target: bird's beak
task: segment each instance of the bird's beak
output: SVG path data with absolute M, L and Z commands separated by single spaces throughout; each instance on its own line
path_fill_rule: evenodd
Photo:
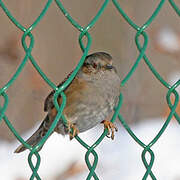
M 110 64 L 106 65 L 106 69 L 108 70 L 112 70 L 113 69 L 117 74 L 117 72 L 116 68 L 112 65 L 108 65 Z
M 110 65 L 106 65 L 106 69 L 110 69 L 109 70 L 114 68 L 114 66 Z

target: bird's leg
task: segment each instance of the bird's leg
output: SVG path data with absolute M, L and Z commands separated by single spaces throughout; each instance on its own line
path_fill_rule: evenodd
M 104 121 L 100 122 L 104 124 L 104 128 L 107 128 L 108 130 L 108 132 L 107 137 L 110 138 L 109 134 L 110 135 L 111 132 L 111 138 L 113 141 L 114 137 L 114 132 L 116 131 L 117 133 L 118 129 L 112 122 L 111 122 L 107 120 L 102 120 Z
M 76 125 L 68 121 L 67 123 L 68 127 L 68 131 L 70 140 L 72 140 L 79 132 L 79 131 L 76 126 Z

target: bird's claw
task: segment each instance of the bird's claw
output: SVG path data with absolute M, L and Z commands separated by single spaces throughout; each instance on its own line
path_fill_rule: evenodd
M 106 136 L 109 138 L 111 138 L 113 141 L 114 137 L 114 132 L 116 131 L 117 133 L 118 129 L 112 122 L 105 120 L 101 122 L 104 124 L 104 128 L 107 128 L 108 132 Z M 108 135 L 112 134 L 111 135 L 111 136 Z
M 71 141 L 79 132 L 79 131 L 76 126 L 72 123 L 68 122 L 68 127 L 69 137 Z

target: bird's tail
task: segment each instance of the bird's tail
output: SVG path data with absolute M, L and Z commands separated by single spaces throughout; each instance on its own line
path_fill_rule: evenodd
M 29 139 L 27 139 L 26 143 L 27 143 L 33 147 L 38 144 L 45 135 L 48 129 L 46 128 L 45 127 L 45 123 L 49 121 L 49 119 L 48 114 L 45 119 L 41 124 L 40 126 L 35 132 Z M 17 153 L 23 152 L 23 151 L 27 149 L 22 143 L 14 152 Z

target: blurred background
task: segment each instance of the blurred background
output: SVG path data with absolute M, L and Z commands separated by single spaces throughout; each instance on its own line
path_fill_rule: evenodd
M 78 41 L 79 31 L 70 24 L 58 8 L 55 2 L 53 2 L 47 12 L 45 16 L 32 32 L 35 42 L 32 54 L 38 64 L 48 77 L 56 84 L 62 81 L 75 67 L 80 59 L 82 54 Z M 168 90 L 156 79 L 143 61 L 141 61 L 136 71 L 127 83 L 122 90 L 124 98 L 124 102 L 120 112 L 131 127 L 137 128 L 138 124 L 145 123 L 152 123 L 152 130 L 154 126 L 162 127 L 156 121 L 164 122 L 168 115 L 169 109 L 166 100 L 166 94 Z M 129 71 L 139 54 L 134 40 L 136 32 L 122 17 L 115 8 L 111 1 L 108 6 L 93 28 L 89 31 L 92 37 L 92 46 L 88 54 L 99 51 L 104 51 L 109 53 L 113 56 L 120 78 L 123 79 Z M 152 23 L 146 30 L 149 37 L 148 47 L 145 53 L 155 68 L 166 81 L 171 84 L 175 83 L 180 77 L 180 32 L 179 17 L 175 12 L 167 1 L 161 11 Z M 45 114 L 43 111 L 44 100 L 51 89 L 43 80 L 33 67 L 29 61 L 18 78 L 7 91 L 9 98 L 9 104 L 6 113 L 8 118 L 19 133 L 26 135 L 31 133 L 33 127 L 37 127 L 37 124 L 44 118 Z M 1 25 L 0 32 L 1 36 L 0 47 L 0 88 L 4 86 L 12 76 L 23 59 L 25 53 L 21 44 L 21 38 L 23 34 L 8 18 L 0 8 L 0 19 Z M 46 2 L 38 0 L 34 1 L 13 0 L 15 1 L 5 0 L 3 1 L 13 15 L 23 26 L 28 27 L 33 23 L 44 7 Z M 62 3 L 72 16 L 81 26 L 85 27 L 97 12 L 103 3 L 103 1 L 93 0 L 89 1 L 77 0 L 63 0 Z M 123 9 L 136 24 L 141 27 L 150 16 L 160 1 L 126 0 L 120 0 L 120 4 Z M 83 153 L 76 157 L 82 157 L 81 165 L 76 165 L 76 160 L 69 159 L 67 167 L 63 169 L 61 173 L 55 172 L 51 177 L 47 174 L 48 180 L 57 180 L 71 178 L 76 174 L 87 168 L 83 165 Z M 18 143 L 18 142 L 2 120 L 0 127 L 0 140 L 3 142 L 1 147 L 8 147 L 6 151 L 9 151 L 8 158 L 14 158 L 13 149 Z M 16 173 L 10 180 L 24 180 L 28 178 L 31 172 L 26 174 Z M 128 142 L 124 136 L 120 138 L 122 142 Z M 174 179 L 170 176 L 168 180 L 178 180 L 179 176 Z M 129 137 L 126 132 L 122 128 L 122 133 Z M 142 169 L 141 178 L 145 170 L 142 165 Z M 0 96 L 0 105 L 4 102 Z M 114 141 L 111 146 L 117 146 Z M 180 2 L 176 1 L 177 4 L 180 8 Z M 91 136 L 87 134 L 86 136 L 91 139 Z M 0 154 L 0 160 L 4 155 Z M 139 179 L 132 175 L 133 179 Z M 72 147 L 69 143 L 67 148 Z M 115 122 L 121 126 L 120 122 Z M 138 156 L 133 151 L 134 156 Z M 7 176 L 4 180 L 9 180 Z M 140 154 L 138 157 L 141 164 L 140 159 Z M 117 175 L 119 180 L 120 174 Z M 123 180 L 129 179 L 125 177 Z M 27 159 L 22 157 L 25 161 Z

